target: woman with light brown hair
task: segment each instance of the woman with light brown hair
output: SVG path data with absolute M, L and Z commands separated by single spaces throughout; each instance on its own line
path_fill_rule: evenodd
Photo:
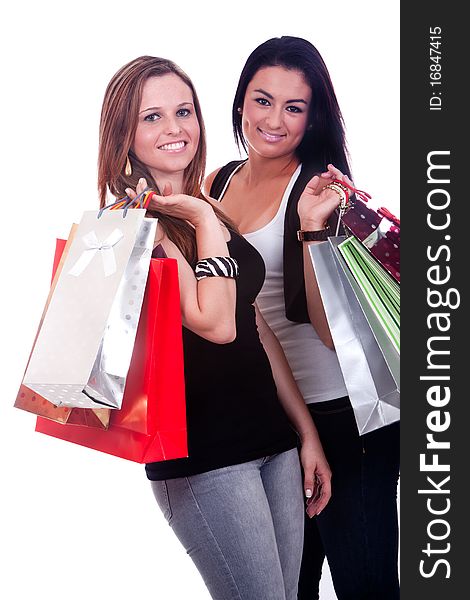
M 172 61 L 146 56 L 133 60 L 114 75 L 106 91 L 101 117 L 99 163 L 99 185 L 102 207 L 108 192 L 119 198 L 141 193 L 148 186 L 157 192 L 149 206 L 148 214 L 159 219 L 154 252 L 178 260 L 182 312 L 189 457 L 146 465 L 146 472 L 161 510 L 203 577 L 212 597 L 222 600 L 295 600 L 302 548 L 304 506 L 300 465 L 296 448 L 299 437 L 302 444 L 301 459 L 305 470 L 304 491 L 309 497 L 318 483 L 317 512 L 323 509 L 330 497 L 330 472 L 315 429 L 279 344 L 253 305 L 263 283 L 265 269 L 261 256 L 237 231 L 233 224 L 200 192 L 205 164 L 205 141 L 203 121 L 197 96 L 190 79 Z

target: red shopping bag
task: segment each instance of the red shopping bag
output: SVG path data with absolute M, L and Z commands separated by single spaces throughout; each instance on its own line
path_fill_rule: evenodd
M 187 457 L 187 441 L 182 332 L 177 266 L 176 259 L 151 259 L 149 275 L 132 358 L 126 384 L 121 410 L 112 410 L 108 430 L 101 430 L 79 425 L 72 425 L 57 423 L 45 418 L 37 417 L 36 431 L 136 462 L 143 463 Z

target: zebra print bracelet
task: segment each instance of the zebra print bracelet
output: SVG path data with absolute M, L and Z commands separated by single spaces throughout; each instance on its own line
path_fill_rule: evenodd
M 237 278 L 239 274 L 238 262 L 233 258 L 229 256 L 219 256 L 217 257 L 211 257 L 199 260 L 196 264 L 195 269 L 195 275 L 197 280 L 198 280 L 208 277 L 216 277 L 216 276 L 232 278 Z

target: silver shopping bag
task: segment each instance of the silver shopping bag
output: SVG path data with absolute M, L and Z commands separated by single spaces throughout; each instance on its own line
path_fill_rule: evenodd
M 157 224 L 156 220 L 145 218 L 146 209 L 88 211 L 84 213 L 69 249 L 43 319 L 23 380 L 24 385 L 55 405 L 86 408 L 120 408 L 140 315 Z
M 344 240 L 344 236 L 338 236 L 320 244 L 311 245 L 309 249 L 325 311 L 341 369 L 354 413 L 360 435 L 400 420 L 400 382 L 399 357 L 372 311 L 367 309 L 368 305 L 337 249 L 337 245 Z

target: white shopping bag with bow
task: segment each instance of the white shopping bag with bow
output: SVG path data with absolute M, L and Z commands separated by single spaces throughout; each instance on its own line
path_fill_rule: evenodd
M 24 385 L 56 405 L 87 408 L 106 407 L 120 409 L 144 295 L 157 224 L 157 220 L 145 218 L 146 209 L 132 209 L 127 211 L 120 210 L 92 211 L 85 212 L 71 244 L 39 331 L 23 381 Z

